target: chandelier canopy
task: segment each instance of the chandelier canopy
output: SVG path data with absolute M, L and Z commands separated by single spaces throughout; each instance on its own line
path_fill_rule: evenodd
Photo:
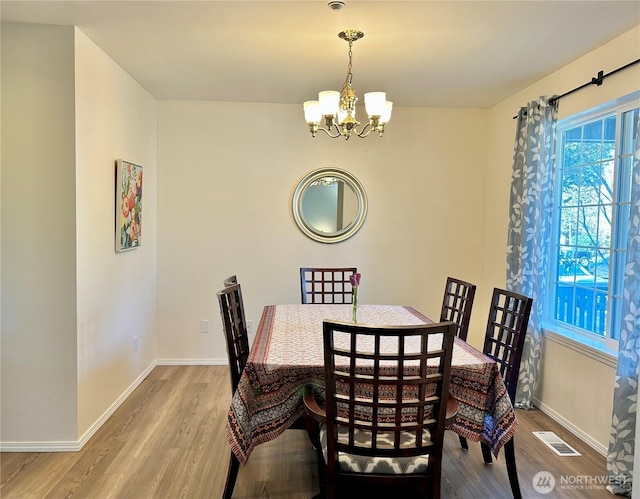
M 356 119 L 356 104 L 358 100 L 355 90 L 351 87 L 352 79 L 352 43 L 364 37 L 364 33 L 356 30 L 346 30 L 339 33 L 338 36 L 349 43 L 348 64 L 346 78 L 341 91 L 320 91 L 318 101 L 306 101 L 303 105 L 306 123 L 307 122 L 313 138 L 319 129 L 332 138 L 343 137 L 348 140 L 352 134 L 362 138 L 368 136 L 371 132 L 376 131 L 382 136 L 386 125 L 391 117 L 393 103 L 386 100 L 386 92 L 370 92 L 364 94 L 365 109 L 368 115 L 368 122 L 359 130 L 360 123 Z M 319 126 L 323 120 L 325 126 Z

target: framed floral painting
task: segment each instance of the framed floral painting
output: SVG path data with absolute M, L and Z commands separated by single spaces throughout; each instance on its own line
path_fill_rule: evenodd
M 119 252 L 133 249 L 141 245 L 142 223 L 142 207 L 143 167 L 121 160 L 117 160 L 116 171 L 116 251 Z

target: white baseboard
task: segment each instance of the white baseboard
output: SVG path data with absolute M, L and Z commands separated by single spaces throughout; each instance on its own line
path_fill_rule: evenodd
M 73 452 L 81 450 L 81 447 L 78 441 L 44 441 L 42 442 L 0 442 L 0 452 Z
M 596 451 L 603 456 L 606 457 L 609 449 L 603 445 L 559 414 L 539 400 L 534 397 L 533 404 L 545 414 L 558 423 Z
M 81 449 L 86 443 L 119 407 L 150 373 L 156 367 L 156 363 L 154 360 L 120 396 L 86 432 L 79 441 Z
M 160 359 L 156 360 L 156 365 L 224 365 L 228 365 L 228 358 L 210 358 L 208 359 Z
M 9 442 L 0 442 L 0 452 L 70 452 L 79 451 L 110 417 L 149 374 L 157 364 L 154 360 L 134 381 L 85 433 L 78 441 Z

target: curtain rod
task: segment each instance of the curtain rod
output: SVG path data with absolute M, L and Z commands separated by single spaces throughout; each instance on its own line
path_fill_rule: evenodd
M 553 105 L 559 101 L 560 99 L 585 88 L 591 85 L 601 86 L 604 80 L 604 79 L 630 67 L 636 64 L 640 63 L 640 59 L 637 59 L 606 74 L 604 74 L 603 69 L 599 71 L 596 77 L 592 77 L 591 81 L 583 84 L 549 100 L 549 105 Z M 516 119 L 517 115 L 512 118 Z

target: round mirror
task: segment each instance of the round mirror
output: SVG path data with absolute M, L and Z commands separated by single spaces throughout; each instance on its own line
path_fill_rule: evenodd
M 358 231 L 363 224 L 367 213 L 367 200 L 365 192 L 359 181 L 352 175 L 344 170 L 336 169 L 320 169 L 311 172 L 300 181 L 295 190 L 293 197 L 292 206 L 294 218 L 299 228 L 309 237 L 319 242 L 330 243 L 340 242 L 350 237 Z

